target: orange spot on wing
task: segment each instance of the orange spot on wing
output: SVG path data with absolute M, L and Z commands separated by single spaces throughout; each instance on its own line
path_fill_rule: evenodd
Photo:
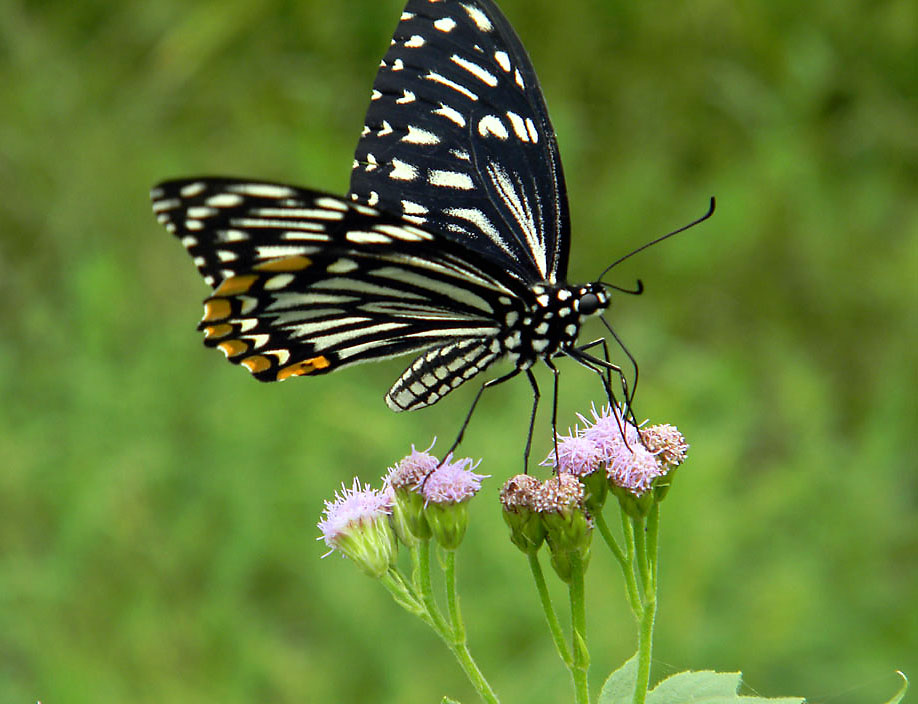
M 218 339 L 224 337 L 232 332 L 233 328 L 232 325 L 226 323 L 204 327 L 203 331 L 206 339 Z
M 258 278 L 258 275 L 252 274 L 247 275 L 231 276 L 223 281 L 214 292 L 214 296 L 231 296 L 247 292 Z
M 268 370 L 271 366 L 271 362 L 265 356 L 259 355 L 255 355 L 244 358 L 240 363 L 247 368 L 253 374 Z
M 287 272 L 298 271 L 306 268 L 312 264 L 312 260 L 304 256 L 298 255 L 293 255 L 264 262 L 253 267 L 254 270 L 268 272 Z
M 228 340 L 216 346 L 222 351 L 223 351 L 227 358 L 235 357 L 247 351 L 249 346 L 246 342 L 239 340 Z
M 209 322 L 218 321 L 229 317 L 232 311 L 230 302 L 226 299 L 222 298 L 213 298 L 205 301 L 204 306 L 205 310 L 202 322 Z
M 295 376 L 307 375 L 321 369 L 325 369 L 332 364 L 325 356 L 318 356 L 289 365 L 279 370 L 277 374 L 277 381 L 282 381 Z

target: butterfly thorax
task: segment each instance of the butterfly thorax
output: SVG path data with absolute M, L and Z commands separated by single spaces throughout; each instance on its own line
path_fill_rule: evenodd
M 582 324 L 588 318 L 599 314 L 608 307 L 610 302 L 608 294 L 600 284 L 575 285 L 575 286 L 540 283 L 530 287 L 530 296 L 512 302 L 507 299 L 507 308 L 503 313 L 504 328 L 499 339 L 503 352 L 514 365 L 521 369 L 527 369 L 540 359 L 546 359 L 575 345 Z

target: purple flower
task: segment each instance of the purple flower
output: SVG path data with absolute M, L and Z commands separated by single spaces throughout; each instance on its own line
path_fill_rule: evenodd
M 396 489 L 416 490 L 439 466 L 440 461 L 429 452 L 437 440 L 433 441 L 426 451 L 418 451 L 413 444 L 411 453 L 396 463 L 394 467 L 390 468 L 384 480 L 386 484 Z
M 389 520 L 392 509 L 392 491 L 388 489 L 377 491 L 362 485 L 356 477 L 350 489 L 343 485 L 332 501 L 326 501 L 323 518 L 319 521 L 318 526 L 326 543 L 330 549 L 326 555 L 336 549 L 348 557 L 368 575 L 378 577 L 384 575 L 393 563 L 396 555 L 396 537 Z
M 566 436 L 559 436 L 557 440 L 557 465 L 554 447 L 549 453 L 545 460 L 541 461 L 541 466 L 555 467 L 558 472 L 569 474 L 580 477 L 590 474 L 596 470 L 602 461 L 602 453 L 598 444 L 576 428 Z
M 646 447 L 654 453 L 667 470 L 681 465 L 685 460 L 689 446 L 686 442 L 684 437 L 675 426 L 668 424 L 661 424 L 641 429 L 641 436 Z
M 624 489 L 637 496 L 644 494 L 652 485 L 655 479 L 666 473 L 655 455 L 639 444 L 630 451 L 625 448 L 617 455 L 613 463 L 607 465 L 607 475 L 613 484 Z
M 451 455 L 446 458 L 441 466 L 435 468 L 423 481 L 421 490 L 426 502 L 436 504 L 457 504 L 468 500 L 478 492 L 481 486 L 481 480 L 491 475 L 478 475 L 472 470 L 476 469 L 480 462 L 473 465 L 471 459 L 465 458 L 451 463 Z
M 579 416 L 588 426 L 582 433 L 583 437 L 589 440 L 597 447 L 600 454 L 600 460 L 608 467 L 615 463 L 622 452 L 629 453 L 629 448 L 642 447 L 638 429 L 623 416 L 619 408 L 606 405 L 598 413 L 595 407 L 592 408 L 593 422 Z
M 354 478 L 351 488 L 347 488 L 343 483 L 340 491 L 336 492 L 333 501 L 326 500 L 323 518 L 317 524 L 328 547 L 332 549 L 337 549 L 342 536 L 391 513 L 392 497 L 390 492 L 374 490 L 367 485 L 362 487 L 358 478 Z

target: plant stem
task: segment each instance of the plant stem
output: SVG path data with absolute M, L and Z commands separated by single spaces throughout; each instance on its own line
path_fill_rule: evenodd
M 576 704 L 589 704 L 589 695 L 587 675 L 589 664 L 589 655 L 586 642 L 586 626 L 584 576 L 584 566 L 580 552 L 575 550 L 570 552 L 571 572 L 571 579 L 569 587 L 571 607 L 573 659 L 573 665 L 570 669 L 574 683 Z
M 422 601 L 433 623 L 434 628 L 448 644 L 452 644 L 453 638 L 452 629 L 445 620 L 433 596 L 430 573 L 430 539 L 421 539 L 417 545 L 418 559 L 418 578 Z
M 465 630 L 460 611 L 456 586 L 456 567 L 455 562 L 456 556 L 454 551 L 448 550 L 445 555 L 445 564 L 444 568 L 447 597 L 447 606 L 452 625 L 451 636 L 447 643 L 461 666 L 483 701 L 493 704 L 498 704 L 497 696 L 474 661 L 468 648 Z
M 381 577 L 381 581 L 396 602 L 408 611 L 422 619 L 430 625 L 432 625 L 432 621 L 428 618 L 426 608 L 419 597 L 411 586 L 399 572 L 395 568 L 390 568 L 388 572 Z
M 635 554 L 642 584 L 644 597 L 643 601 L 646 603 L 648 593 L 652 590 L 652 586 L 647 552 L 645 519 L 641 518 L 634 518 L 632 521 L 634 530 L 633 535 Z
M 640 622 L 638 650 L 638 667 L 632 704 L 644 704 L 650 681 L 653 633 L 657 605 L 656 578 L 658 551 L 659 519 L 659 503 L 653 503 L 647 522 L 646 540 L 644 520 L 634 520 L 635 541 L 644 589 L 644 612 Z
M 629 602 L 636 619 L 640 619 L 643 612 L 637 584 L 632 564 L 618 545 L 607 524 L 602 512 L 597 512 L 595 519 L 595 524 L 604 540 L 619 563 L 625 580 Z
M 543 572 L 536 552 L 530 552 L 528 558 L 530 567 L 540 599 L 557 652 L 568 669 L 573 668 L 573 661 L 562 630 L 549 595 Z

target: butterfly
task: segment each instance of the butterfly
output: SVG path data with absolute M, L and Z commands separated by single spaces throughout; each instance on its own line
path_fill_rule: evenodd
M 571 356 L 606 378 L 620 367 L 592 356 L 576 344 L 583 323 L 611 305 L 606 283 L 569 284 L 566 279 L 570 242 L 570 223 L 564 178 L 556 138 L 534 68 L 513 28 L 492 0 L 408 0 L 376 76 L 353 163 L 349 195 L 343 197 L 288 185 L 243 179 L 205 177 L 166 181 L 151 189 L 155 218 L 182 242 L 212 292 L 205 302 L 201 324 L 205 345 L 215 347 L 262 382 L 329 373 L 351 365 L 409 354 L 418 355 L 384 396 L 392 411 L 414 410 L 431 405 L 501 360 L 509 360 L 511 371 L 482 384 L 453 447 L 457 445 L 483 390 L 525 372 L 535 393 L 529 440 L 540 392 L 531 368 L 542 361 L 557 374 L 552 357 Z

